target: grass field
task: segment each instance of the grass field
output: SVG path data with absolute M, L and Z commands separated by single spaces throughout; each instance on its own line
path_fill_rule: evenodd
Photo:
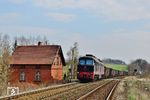
M 125 77 L 124 80 L 123 80 L 120 82 L 115 90 L 115 92 L 114 92 L 112 100 L 150 100 L 150 94 L 149 96 L 150 92 L 150 79 L 144 78 L 139 78 L 139 75 L 138 77 L 134 76 L 127 76 L 129 77 Z
M 127 65 L 115 64 L 106 64 L 104 65 L 110 68 L 122 71 L 128 71 L 128 66 Z

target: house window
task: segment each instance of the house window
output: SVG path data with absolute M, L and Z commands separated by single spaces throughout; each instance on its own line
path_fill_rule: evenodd
M 40 71 L 36 71 L 35 76 L 35 81 L 41 81 L 41 78 Z
M 20 81 L 25 81 L 25 73 L 26 72 L 22 71 L 20 73 L 19 79 L 20 77 Z

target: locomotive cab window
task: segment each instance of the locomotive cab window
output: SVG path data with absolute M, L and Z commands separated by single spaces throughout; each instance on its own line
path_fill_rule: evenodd
M 86 60 L 82 59 L 79 61 L 80 65 L 85 65 L 85 61 Z
M 86 65 L 93 65 L 93 60 L 91 59 L 87 59 L 86 61 Z

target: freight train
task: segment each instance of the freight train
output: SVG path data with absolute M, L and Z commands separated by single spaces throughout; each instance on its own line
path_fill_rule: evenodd
M 77 69 L 77 77 L 79 81 L 92 81 L 104 78 L 114 77 L 124 75 L 128 73 L 124 71 L 115 70 L 111 68 L 106 67 L 101 60 L 94 56 L 90 54 L 85 55 L 87 56 L 83 56 L 79 58 L 79 61 Z

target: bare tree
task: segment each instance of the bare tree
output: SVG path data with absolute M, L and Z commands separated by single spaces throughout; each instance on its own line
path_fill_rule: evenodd
M 148 63 L 146 60 L 140 59 L 135 59 L 137 60 L 133 61 L 130 63 L 128 69 L 129 67 L 128 71 L 129 69 L 129 74 L 132 74 L 130 75 L 135 74 L 142 74 L 140 75 L 145 74 L 149 72 L 149 68 Z
M 74 47 L 71 47 L 69 51 L 67 53 L 68 59 L 68 63 L 71 69 L 71 75 L 73 79 L 75 79 L 77 75 L 77 66 L 79 54 L 78 49 L 78 44 L 76 41 L 73 46 Z
M 16 37 L 15 41 L 16 39 L 18 43 L 20 45 L 29 45 L 30 43 L 30 39 L 24 36 L 20 36 L 22 37 Z
M 42 40 L 44 44 L 44 45 L 48 45 L 48 40 L 45 35 Z
M 9 78 L 10 74 L 10 64 L 9 66 L 10 59 L 10 55 L 11 51 L 10 46 L 10 40 L 8 35 L 1 35 L 0 38 L 1 36 L 0 45 L 1 45 L 0 48 L 1 52 L 0 53 L 0 95 L 2 95 L 6 94 L 6 91 L 5 91 L 7 87 L 9 80 L 10 76 Z
M 18 37 L 15 37 L 14 40 L 18 42 L 16 43 L 19 45 L 34 45 L 38 43 L 40 41 L 41 42 L 45 45 L 49 44 L 48 43 L 48 39 L 44 36 L 42 37 L 39 35 L 35 37 L 30 37 L 32 36 L 28 37 L 22 36 Z
M 18 44 L 17 43 L 17 39 L 15 39 L 15 41 L 13 45 L 12 51 L 14 52 L 16 49 Z

